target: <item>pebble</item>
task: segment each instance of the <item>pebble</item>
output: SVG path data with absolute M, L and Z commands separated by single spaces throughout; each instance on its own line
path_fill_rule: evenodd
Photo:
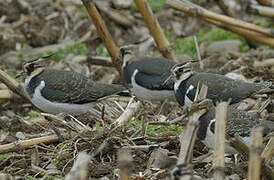
M 210 55 L 214 53 L 218 53 L 231 52 L 231 53 L 240 52 L 241 41 L 239 40 L 223 40 L 221 41 L 217 41 L 211 44 L 207 47 L 206 54 Z

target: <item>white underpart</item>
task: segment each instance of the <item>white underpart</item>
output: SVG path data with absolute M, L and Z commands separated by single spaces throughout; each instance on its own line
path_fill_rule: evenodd
M 209 124 L 207 130 L 206 138 L 203 140 L 202 141 L 208 148 L 213 149 L 214 149 L 215 145 L 215 137 L 213 132 L 212 134 L 212 131 L 210 129 L 211 124 L 215 122 L 216 120 L 217 119 L 213 119 Z M 234 148 L 229 145 L 227 141 L 225 143 L 225 153 L 230 154 L 238 154 L 238 153 Z
M 132 86 L 133 87 L 131 90 L 133 94 L 139 98 L 146 100 L 155 101 L 161 101 L 166 99 L 175 100 L 174 93 L 172 90 L 150 90 L 143 87 L 137 84 L 135 80 L 135 77 L 138 72 L 138 70 L 136 69 L 133 74 L 131 78 Z
M 189 92 L 190 91 L 195 88 L 194 87 L 193 85 L 190 85 L 186 92 L 184 99 L 185 97 L 185 101 L 184 101 L 186 106 L 188 107 L 192 105 L 191 104 L 194 102 L 190 99 L 189 99 L 187 95 Z
M 91 107 L 92 105 L 92 103 L 80 104 L 76 104 L 60 103 L 52 102 L 46 99 L 41 95 L 41 90 L 45 87 L 45 83 L 46 82 L 42 81 L 41 82 L 37 88 L 36 88 L 32 98 L 26 93 L 31 102 L 42 111 L 54 114 L 62 113 L 65 112 L 74 115 L 86 113 Z M 26 78 L 25 83 L 25 88 L 26 86 L 30 80 L 29 78 Z
M 186 92 L 184 99 L 184 105 L 188 107 L 192 105 L 191 104 L 194 102 L 187 97 L 188 92 L 192 90 L 193 88 L 194 90 L 194 86 L 190 85 Z M 178 91 L 179 89 L 180 83 L 184 80 L 180 80 L 174 83 L 174 87 L 175 91 Z
M 184 80 L 178 80 L 180 81 L 176 81 L 174 84 L 174 90 L 177 91 L 179 90 L 180 83 Z
M 29 76 L 25 79 L 25 87 L 28 87 L 26 85 L 28 85 L 32 77 L 30 76 Z M 27 94 L 27 93 L 26 92 L 26 94 Z
M 122 64 L 122 68 L 123 70 L 126 66 L 127 62 L 125 61 L 124 60 Z

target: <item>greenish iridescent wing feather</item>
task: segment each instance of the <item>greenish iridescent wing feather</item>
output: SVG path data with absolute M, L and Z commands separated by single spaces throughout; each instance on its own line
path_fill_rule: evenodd
M 193 85 L 196 89 L 199 82 L 208 86 L 208 93 L 207 97 L 211 99 L 215 102 L 220 101 L 226 101 L 230 99 L 231 98 L 232 99 L 231 103 L 235 103 L 240 101 L 248 97 L 253 93 L 263 88 L 262 87 L 262 86 L 258 84 L 258 85 L 255 84 L 236 81 L 232 79 L 226 77 L 222 75 L 207 73 L 199 73 L 194 75 L 188 80 L 187 84 L 188 85 L 186 86 Z
M 90 80 L 84 76 L 78 73 L 68 71 L 64 71 L 45 69 L 40 80 L 44 80 L 46 85 L 41 91 L 42 96 L 51 101 L 63 103 L 69 103 L 82 104 L 86 103 L 93 102 L 102 97 L 114 94 L 119 92 L 125 89 L 124 87 L 117 85 L 107 85 L 96 83 Z
M 154 90 L 173 90 L 173 86 L 175 84 L 171 81 L 170 81 L 165 85 L 163 86 L 164 81 L 169 77 L 171 73 L 171 69 L 175 64 L 174 62 L 167 60 L 163 58 L 153 58 L 145 57 L 140 61 L 133 62 L 132 67 L 138 69 L 138 73 L 135 78 L 137 84 L 141 85 L 146 88 Z
M 168 78 L 164 78 L 160 76 L 148 74 L 141 72 L 139 72 L 135 77 L 135 79 L 136 83 L 148 89 L 155 90 L 173 90 L 173 82 L 171 81 L 164 85 L 163 85 L 165 81 Z

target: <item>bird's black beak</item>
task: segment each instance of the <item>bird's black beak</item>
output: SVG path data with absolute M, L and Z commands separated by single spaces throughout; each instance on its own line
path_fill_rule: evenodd
M 131 54 L 130 51 L 125 48 L 121 48 L 120 51 L 122 59 L 123 59 L 126 54 Z
M 21 72 L 17 74 L 15 78 L 17 79 L 24 75 L 26 73 L 22 71 Z
M 121 48 L 120 51 L 121 57 L 123 58 L 126 52 L 127 51 L 123 48 Z

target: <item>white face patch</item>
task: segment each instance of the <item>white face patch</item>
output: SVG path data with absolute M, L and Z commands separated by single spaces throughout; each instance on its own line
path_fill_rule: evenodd
M 136 82 L 135 79 L 136 74 L 140 71 L 137 69 L 135 69 L 135 70 L 131 78 L 132 78 L 132 81 Z
M 132 51 L 131 51 L 127 53 L 126 53 L 123 58 L 122 68 L 126 67 L 126 65 L 130 62 L 132 62 L 136 60 L 132 53 Z
M 189 98 L 187 95 L 193 88 L 194 90 L 194 86 L 192 85 L 190 85 L 186 92 L 184 99 L 185 104 L 187 107 L 192 106 L 190 105 L 194 102 L 190 99 Z
M 128 62 L 124 61 L 123 61 L 122 65 L 122 69 L 126 67 Z
M 25 89 L 26 87 L 30 82 L 31 78 L 29 75 L 25 80 Z
M 174 90 L 177 91 L 179 90 L 180 83 L 183 81 L 178 81 L 174 83 Z
M 41 81 L 40 85 L 38 87 L 41 91 L 45 86 L 45 81 Z

